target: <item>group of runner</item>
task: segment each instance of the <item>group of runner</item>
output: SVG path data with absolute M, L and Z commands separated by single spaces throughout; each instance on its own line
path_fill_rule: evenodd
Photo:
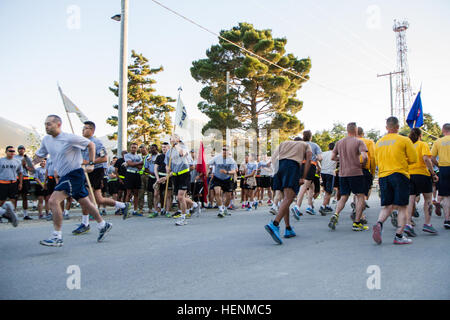
M 61 221 L 67 217 L 73 199 L 80 204 L 82 211 L 82 222 L 72 233 L 76 236 L 90 231 L 90 219 L 97 221 L 99 232 L 98 241 L 102 241 L 113 225 L 104 220 L 102 214 L 107 206 L 115 208 L 115 213 L 126 219 L 131 216 L 143 216 L 144 202 L 146 197 L 149 219 L 160 215 L 177 219 L 175 224 L 179 226 L 187 225 L 187 220 L 202 207 L 218 209 L 218 218 L 224 218 L 235 208 L 236 190 L 240 179 L 242 209 L 250 211 L 262 203 L 266 190 L 271 213 L 277 216 L 265 228 L 277 243 L 282 243 L 278 224 L 284 219 L 286 227 L 284 238 L 290 238 L 296 235 L 289 221 L 290 213 L 298 221 L 302 213 L 300 207 L 306 194 L 308 205 L 305 212 L 315 215 L 314 202 L 323 187 L 324 195 L 319 211 L 323 215 L 333 213 L 328 225 L 334 231 L 341 213 L 353 192 L 353 231 L 369 230 L 364 212 L 377 168 L 382 209 L 377 222 L 373 227 L 373 240 L 380 244 L 383 224 L 390 215 L 398 226 L 394 239 L 395 244 L 407 244 L 415 234 L 412 217 L 418 197 L 423 194 L 425 221 L 422 231 L 434 234 L 438 233 L 430 223 L 433 186 L 437 186 L 439 196 L 433 200 L 437 212 L 443 209 L 445 217 L 444 228 L 450 228 L 450 123 L 443 126 L 444 137 L 436 140 L 431 150 L 421 139 L 421 129 L 412 129 L 408 138 L 398 134 L 399 124 L 395 117 L 388 118 L 386 128 L 388 133 L 376 143 L 364 137 L 364 131 L 354 123 L 347 124 L 347 137 L 328 146 L 330 150 L 323 152 L 317 144 L 311 141 L 312 133 L 308 130 L 292 141 L 283 141 L 271 156 L 246 155 L 244 162 L 238 165 L 227 148 L 223 147 L 221 153 L 207 161 L 207 173 L 197 171 L 196 151 L 189 150 L 178 135 L 173 135 L 168 143 L 163 141 L 160 152 L 157 143 L 150 146 L 131 144 L 129 150 L 121 152 L 121 157 L 115 157 L 108 163 L 107 151 L 100 140 L 94 137 L 95 123 L 88 121 L 84 123 L 82 136 L 62 132 L 60 116 L 51 115 L 46 118 L 45 126 L 47 133 L 33 159 L 27 156 L 23 146 L 19 146 L 17 156 L 13 146 L 6 147 L 6 157 L 0 159 L 0 215 L 17 227 L 18 221 L 15 211 L 18 195 L 22 197 L 24 220 L 30 219 L 27 203 L 31 180 L 35 180 L 39 217 L 53 220 L 54 230 L 49 238 L 39 243 L 48 246 L 62 246 Z M 329 204 L 334 193 L 338 201 L 334 211 Z M 179 211 L 171 213 L 174 201 Z M 208 204 L 203 201 L 208 191 Z M 5 202 L 9 198 L 13 203 Z

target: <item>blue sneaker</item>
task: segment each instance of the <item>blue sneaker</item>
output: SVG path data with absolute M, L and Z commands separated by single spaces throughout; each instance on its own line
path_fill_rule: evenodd
M 258 203 L 256 200 L 253 204 L 253 206 L 255 209 L 256 210 L 257 210 L 258 204 Z
M 112 224 L 111 224 L 107 222 L 106 222 L 105 226 L 101 229 L 99 231 L 99 235 L 97 239 L 98 242 L 102 241 L 106 233 L 110 231 L 112 228 Z
M 129 217 L 129 213 L 130 203 L 126 202 L 128 203 L 125 203 L 125 208 L 121 209 L 123 216 L 123 220 L 127 219 Z
M 249 206 L 247 206 L 246 211 L 251 211 L 252 208 Z
M 284 238 L 291 238 L 296 236 L 296 234 L 291 226 L 291 230 L 286 229 L 285 231 Z
M 134 216 L 138 216 L 142 217 L 143 215 L 143 214 L 136 212 L 138 211 L 133 211 L 132 215 Z
M 280 236 L 279 229 L 279 225 L 278 227 L 273 224 L 273 221 L 270 222 L 270 223 L 265 226 L 266 231 L 270 234 L 274 241 L 279 244 L 282 244 L 282 240 Z
M 52 238 L 48 239 L 40 241 L 40 244 L 46 246 L 55 247 L 59 247 L 63 246 L 63 240 L 58 238 Z
M 314 209 L 315 208 L 310 207 L 309 206 L 306 210 L 307 213 L 311 215 L 316 215 L 316 213 Z
M 291 212 L 293 213 L 293 217 L 298 220 L 300 220 L 301 213 L 295 206 L 291 208 Z
M 78 235 L 79 235 L 89 232 L 90 228 L 90 226 L 87 226 L 82 223 L 77 228 L 71 232 L 73 233 L 71 234 Z

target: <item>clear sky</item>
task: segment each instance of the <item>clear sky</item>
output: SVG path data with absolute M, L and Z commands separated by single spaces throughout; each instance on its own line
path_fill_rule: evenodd
M 440 124 L 450 121 L 448 95 L 450 67 L 450 0 L 377 1 L 355 0 L 334 1 L 290 0 L 269 1 L 265 0 L 159 0 L 165 5 L 183 14 L 217 33 L 243 22 L 251 23 L 258 29 L 272 29 L 274 37 L 287 37 L 287 50 L 300 58 L 308 57 L 312 58 L 311 80 L 297 94 L 304 103 L 304 109 L 297 115 L 307 128 L 314 131 L 331 128 L 333 123 L 355 121 L 367 130 L 373 128 L 384 131 L 384 122 L 390 111 L 389 84 L 388 78 L 377 78 L 377 74 L 394 71 L 396 67 L 395 35 L 392 29 L 393 19 L 408 19 L 410 26 L 407 35 L 409 66 L 412 86 L 415 93 L 423 85 L 422 98 L 425 112 L 431 113 Z M 2 44 L 0 54 L 0 115 L 19 124 L 36 127 L 42 133 L 45 116 L 54 112 L 66 118 L 57 87 L 57 80 L 66 94 L 91 119 L 97 124 L 97 137 L 114 131 L 106 122 L 106 118 L 116 112 L 112 107 L 118 100 L 108 89 L 119 76 L 119 61 L 120 24 L 109 18 L 120 11 L 120 0 L 0 0 L 0 30 Z M 196 107 L 201 100 L 199 93 L 202 87 L 189 75 L 192 61 L 204 58 L 206 49 L 218 42 L 217 38 L 167 11 L 149 0 L 129 0 L 129 48 L 141 53 L 149 59 L 151 67 L 163 66 L 165 71 L 155 76 L 157 93 L 176 98 L 179 85 L 183 87 L 182 98 L 193 118 L 207 119 Z M 75 116 L 71 115 L 76 130 L 81 134 L 81 123 Z

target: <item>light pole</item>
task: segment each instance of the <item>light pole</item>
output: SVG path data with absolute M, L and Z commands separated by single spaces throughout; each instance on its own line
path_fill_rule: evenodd
M 111 19 L 121 22 L 120 57 L 119 91 L 118 116 L 118 140 L 117 155 L 121 155 L 122 151 L 127 149 L 127 85 L 128 81 L 127 76 L 128 76 L 127 59 L 127 45 L 128 23 L 128 0 L 121 0 L 121 14 L 113 16 Z
M 393 94 L 392 89 L 393 91 L 392 84 L 392 76 L 395 74 L 399 74 L 404 72 L 405 71 L 400 71 L 398 72 L 391 72 L 386 74 L 378 75 L 376 76 L 378 77 L 389 76 L 390 80 L 390 89 L 391 107 L 391 116 L 395 115 L 394 114 L 393 99 Z

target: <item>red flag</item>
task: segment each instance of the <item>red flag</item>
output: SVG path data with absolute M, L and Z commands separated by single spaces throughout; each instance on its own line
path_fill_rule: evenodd
M 207 201 L 208 190 L 207 179 L 207 169 L 205 157 L 203 142 L 200 142 L 200 146 L 198 155 L 197 159 L 197 163 L 196 170 L 199 173 L 203 173 L 203 202 L 206 203 Z

